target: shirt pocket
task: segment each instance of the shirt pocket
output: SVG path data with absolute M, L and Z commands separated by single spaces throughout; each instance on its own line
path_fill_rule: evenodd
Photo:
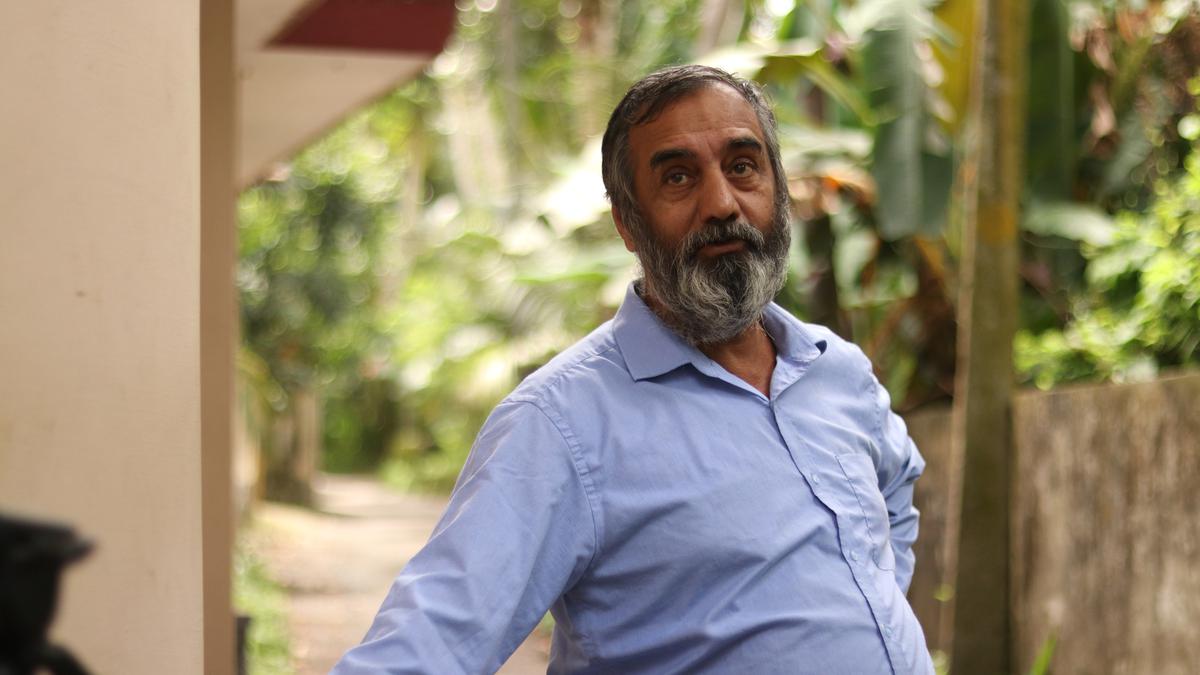
M 857 501 L 861 520 L 861 524 L 872 547 L 872 556 L 877 566 L 885 570 L 895 569 L 895 560 L 890 541 L 890 522 L 886 504 L 878 486 L 874 465 L 870 457 L 864 453 L 852 452 L 837 455 L 837 460 L 849 486 Z

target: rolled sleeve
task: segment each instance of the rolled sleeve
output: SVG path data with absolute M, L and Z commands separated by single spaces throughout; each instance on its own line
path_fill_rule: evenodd
M 345 655 L 332 672 L 336 675 L 399 673 L 475 673 L 496 671 L 542 618 L 546 611 L 584 572 L 595 549 L 595 525 L 587 492 L 566 436 L 535 403 L 505 402 L 493 412 L 477 438 L 445 512 L 426 545 L 407 565 L 394 582 L 363 642 Z

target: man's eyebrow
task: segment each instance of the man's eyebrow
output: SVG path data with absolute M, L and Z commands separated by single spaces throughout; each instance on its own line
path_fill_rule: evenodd
M 751 136 L 742 136 L 730 140 L 727 144 L 728 149 L 732 150 L 743 149 L 752 149 L 761 152 L 763 149 L 763 144 L 757 139 Z
M 652 169 L 674 160 L 695 158 L 695 152 L 684 148 L 667 148 L 653 153 L 650 158 L 649 163 Z M 731 139 L 727 144 L 727 148 L 731 150 L 746 149 L 751 149 L 759 152 L 763 151 L 763 144 L 753 136 L 742 136 Z
M 650 167 L 653 169 L 665 163 L 679 159 L 690 159 L 695 157 L 695 153 L 690 150 L 679 148 L 668 148 L 653 153 L 649 161 Z

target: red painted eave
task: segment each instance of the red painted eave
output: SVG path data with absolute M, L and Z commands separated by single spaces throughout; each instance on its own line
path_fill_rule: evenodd
M 442 50 L 453 29 L 456 13 L 454 1 L 440 0 L 318 0 L 303 11 L 270 41 L 270 46 L 333 49 L 363 51 L 437 54 Z

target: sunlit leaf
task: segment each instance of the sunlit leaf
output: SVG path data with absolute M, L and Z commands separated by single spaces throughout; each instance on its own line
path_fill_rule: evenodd
M 811 82 L 856 115 L 862 125 L 873 125 L 876 120 L 873 110 L 867 102 L 844 77 L 835 71 L 822 54 L 819 44 L 807 39 L 796 39 L 773 45 L 746 43 L 723 49 L 705 56 L 700 63 L 724 69 L 761 82 L 786 82 L 803 78 Z
M 1025 211 L 1025 219 L 1022 225 L 1024 229 L 1045 236 L 1057 236 L 1098 246 L 1106 245 L 1112 242 L 1115 230 L 1112 218 L 1106 213 L 1094 205 L 1071 202 L 1049 202 L 1033 201 Z

